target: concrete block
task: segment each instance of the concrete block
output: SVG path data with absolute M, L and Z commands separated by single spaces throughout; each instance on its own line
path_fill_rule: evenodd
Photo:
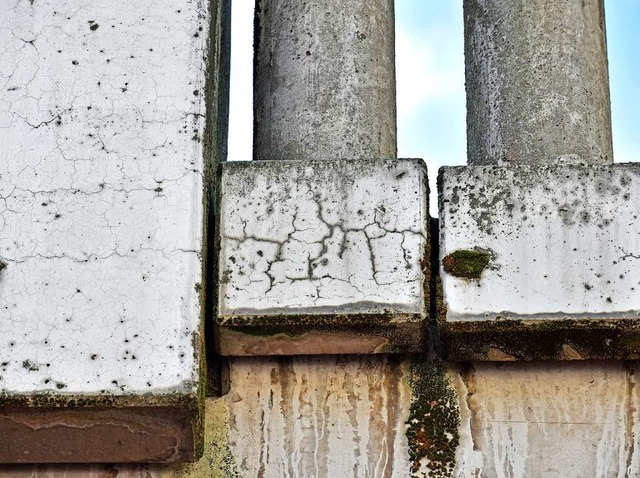
M 201 140 L 205 133 L 205 59 L 208 47 L 209 3 L 184 0 L 160 4 L 151 0 L 102 2 L 41 0 L 33 2 L 3 2 L 0 6 L 0 145 L 0 434 L 8 445 L 0 447 L 1 462 L 182 461 L 195 459 L 200 443 L 200 378 L 202 261 L 207 169 Z
M 640 220 L 640 164 L 594 166 L 557 164 L 552 166 L 488 167 L 447 167 L 440 171 L 440 267 L 442 294 L 439 306 L 439 318 L 446 355 L 455 360 L 581 359 L 596 358 L 640 358 Z
M 220 180 L 219 267 L 219 291 L 216 344 L 221 355 L 237 355 L 369 353 L 421 350 L 423 343 L 422 331 L 428 302 L 428 191 L 425 166 L 421 160 L 344 161 L 259 161 L 248 163 L 228 163 L 221 166 Z

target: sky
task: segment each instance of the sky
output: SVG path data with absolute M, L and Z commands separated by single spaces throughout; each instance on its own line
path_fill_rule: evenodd
M 432 190 L 431 213 L 435 215 L 435 182 L 438 168 L 443 165 L 461 165 L 466 163 L 466 144 L 462 0 L 396 0 L 396 60 L 398 124 L 398 157 L 422 158 L 427 162 Z M 628 162 L 640 159 L 640 37 L 640 0 L 605 0 L 606 21 L 610 75 L 615 162 Z M 234 0 L 232 10 L 232 46 L 228 161 L 250 160 L 252 156 L 252 53 L 253 0 Z

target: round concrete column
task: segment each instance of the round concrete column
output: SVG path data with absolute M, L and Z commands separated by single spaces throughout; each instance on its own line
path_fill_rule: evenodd
M 254 159 L 287 160 L 374 159 L 396 158 L 396 126 L 394 20 L 393 0 L 256 0 L 254 80 Z
M 613 162 L 609 88 L 603 0 L 464 0 L 467 102 L 468 164 L 544 163 L 559 160 L 595 164 Z

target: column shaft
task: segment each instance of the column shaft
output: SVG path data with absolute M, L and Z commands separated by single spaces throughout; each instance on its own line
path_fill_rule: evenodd
M 314 0 L 303 2 L 293 2 L 286 0 L 258 0 L 256 4 L 254 93 L 254 159 L 300 160 L 325 159 L 375 159 L 396 157 L 396 120 L 394 48 L 394 12 L 392 0 Z
M 558 160 L 595 164 L 612 162 L 612 147 L 609 88 L 603 0 L 515 0 L 464 0 L 467 102 L 468 164 L 508 164 L 514 162 L 541 163 Z

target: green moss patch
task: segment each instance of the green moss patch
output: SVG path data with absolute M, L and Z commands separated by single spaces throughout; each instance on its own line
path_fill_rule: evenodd
M 442 262 L 443 268 L 446 273 L 456 277 L 470 279 L 479 279 L 482 273 L 489 265 L 491 259 L 491 255 L 488 251 L 477 249 L 475 250 L 459 250 L 455 251 L 443 258 Z

